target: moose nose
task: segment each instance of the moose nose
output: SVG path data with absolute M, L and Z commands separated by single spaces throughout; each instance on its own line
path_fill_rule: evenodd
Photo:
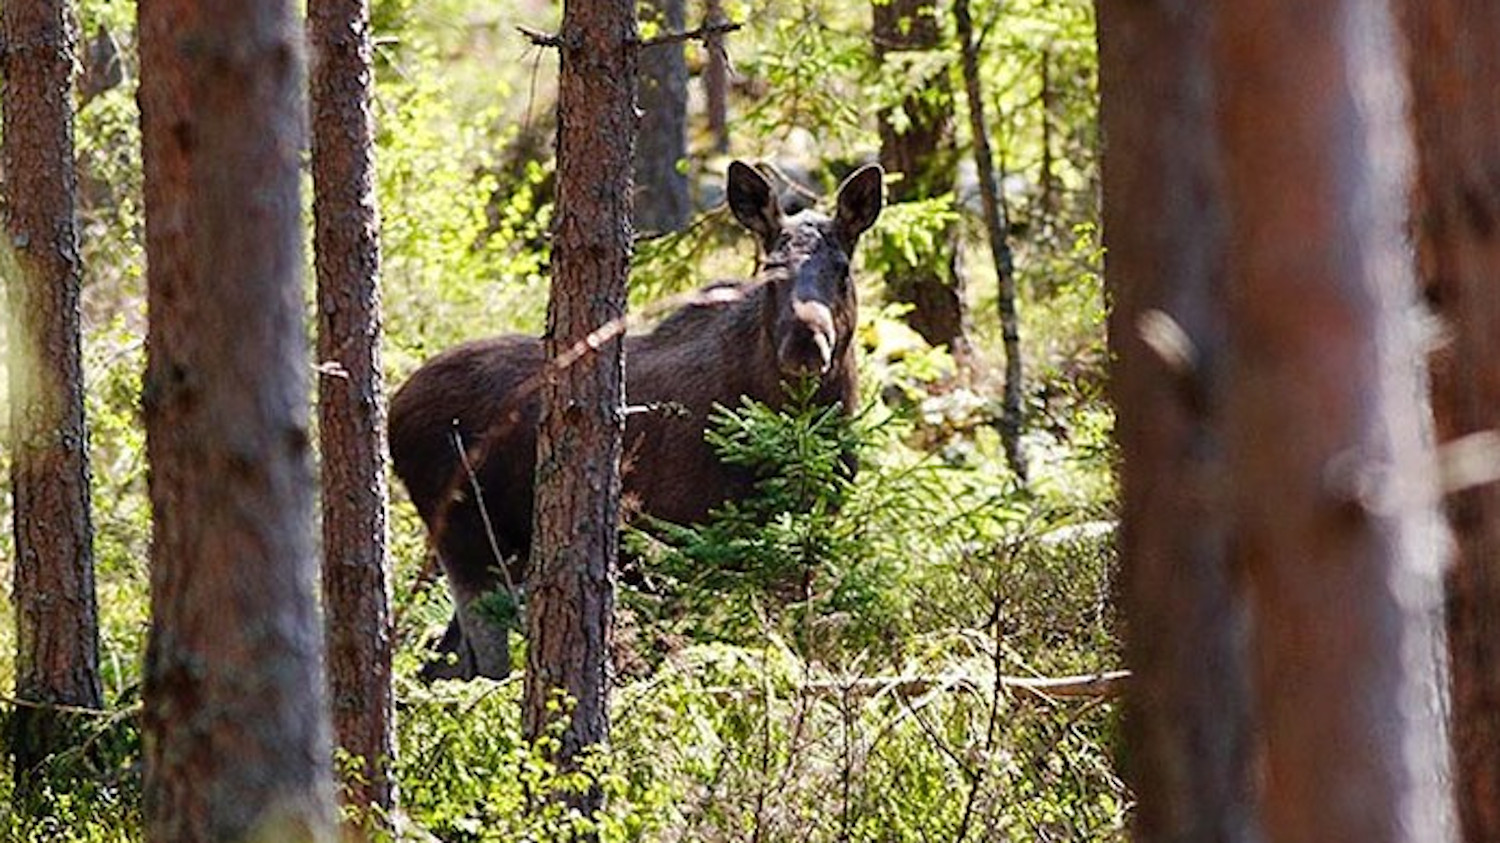
M 817 302 L 793 302 L 794 321 L 778 349 L 779 362 L 784 374 L 789 376 L 824 375 L 831 369 L 832 362 L 834 325 L 831 311 L 827 305 Z

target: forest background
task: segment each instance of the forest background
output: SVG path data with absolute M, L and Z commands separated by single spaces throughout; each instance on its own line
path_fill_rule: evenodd
M 1107 699 L 1059 700 L 1004 685 L 998 678 L 1098 673 L 1121 663 L 1112 609 L 1112 414 L 1104 398 L 1104 298 L 1100 276 L 1097 88 L 1091 3 L 975 2 L 981 90 L 1001 193 L 1020 316 L 1025 482 L 1006 463 L 1001 287 L 983 227 L 951 10 L 941 7 L 939 45 L 876 56 L 868 4 L 778 0 L 763 5 L 725 4 L 726 17 L 745 26 L 725 38 L 734 70 L 727 151 L 716 150 L 698 82 L 707 54 L 689 44 L 688 177 L 696 211 L 683 231 L 639 242 L 630 290 L 634 311 L 713 279 L 750 273 L 754 248 L 721 208 L 721 175 L 730 157 L 769 162 L 812 194 L 826 194 L 851 167 L 879 156 L 878 113 L 899 125 L 910 99 L 952 111 L 957 182 L 890 206 L 860 254 L 865 404 L 854 428 L 865 466 L 853 486 L 776 516 L 678 537 L 675 548 L 643 533 L 634 537 L 652 582 L 623 593 L 604 839 L 1106 839 L 1123 836 L 1130 799 L 1114 770 L 1115 705 Z M 506 331 L 539 333 L 545 309 L 555 58 L 514 29 L 555 30 L 557 10 L 549 4 L 390 0 L 373 4 L 387 383 L 398 384 L 425 358 L 461 340 Z M 134 98 L 134 3 L 85 1 L 76 5 L 84 78 L 77 127 L 84 266 L 84 344 L 106 709 L 84 751 L 54 761 L 59 778 L 93 783 L 40 793 L 45 823 L 0 808 L 0 830 L 16 839 L 139 839 L 140 736 L 135 721 L 147 619 L 149 517 L 139 405 L 145 323 L 138 115 Z M 398 494 L 393 527 L 399 745 L 396 764 L 403 828 L 451 841 L 568 833 L 561 819 L 526 811 L 527 794 L 549 775 L 520 737 L 516 681 L 424 684 L 415 681 L 427 641 L 447 619 L 447 594 L 430 569 L 422 526 Z M 971 351 L 963 368 L 908 327 L 902 305 L 890 304 L 881 280 L 905 264 L 936 264 L 944 281 L 962 278 Z M 775 419 L 745 411 L 729 447 L 782 453 L 817 439 L 826 420 L 811 411 Z M 0 688 L 12 683 L 14 620 L 0 617 Z M 776 587 L 814 567 L 823 586 L 812 597 Z M 0 537 L 0 566 L 14 557 L 9 528 Z M 950 233 L 959 243 L 952 262 L 937 256 Z M 107 84 L 114 49 L 122 77 Z

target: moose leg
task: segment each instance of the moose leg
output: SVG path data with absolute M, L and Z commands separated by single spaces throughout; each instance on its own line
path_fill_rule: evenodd
M 463 678 L 478 676 L 494 679 L 505 679 L 510 673 L 510 663 L 508 640 L 508 624 L 491 608 L 487 610 L 484 599 L 493 593 L 493 589 L 472 590 L 454 586 L 453 591 L 455 606 L 455 619 L 450 625 L 458 626 L 462 640 L 459 649 L 459 666 L 470 668 Z
M 430 644 L 431 658 L 424 664 L 419 673 L 419 677 L 426 683 L 441 679 L 467 679 L 477 675 L 472 652 L 465 641 L 458 619 L 455 613 L 441 637 Z

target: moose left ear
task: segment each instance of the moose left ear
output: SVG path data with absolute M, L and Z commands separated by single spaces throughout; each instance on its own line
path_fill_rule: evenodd
M 882 210 L 883 198 L 883 171 L 880 166 L 871 164 L 860 169 L 846 179 L 838 191 L 835 222 L 845 243 L 852 248 L 858 237 L 874 223 Z

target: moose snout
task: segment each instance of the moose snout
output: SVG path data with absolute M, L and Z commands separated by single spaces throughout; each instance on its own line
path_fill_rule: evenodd
M 832 313 L 828 306 L 819 302 L 808 302 L 800 301 L 793 304 L 793 318 L 778 347 L 778 362 L 783 374 L 792 377 L 812 375 L 823 376 L 832 368 L 835 328 Z

